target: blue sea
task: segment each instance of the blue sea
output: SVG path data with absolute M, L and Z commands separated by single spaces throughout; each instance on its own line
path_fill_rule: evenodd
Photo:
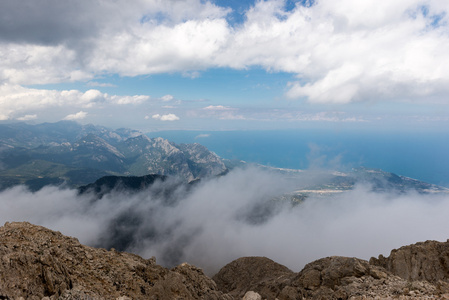
M 149 138 L 160 136 L 176 143 L 200 143 L 223 158 L 241 160 L 275 167 L 296 169 L 319 168 L 329 168 L 343 171 L 360 166 L 375 168 L 442 186 L 449 187 L 449 133 L 434 133 L 424 132 L 406 133 L 402 132 L 346 131 L 308 130 L 218 131 L 164 131 L 148 133 Z

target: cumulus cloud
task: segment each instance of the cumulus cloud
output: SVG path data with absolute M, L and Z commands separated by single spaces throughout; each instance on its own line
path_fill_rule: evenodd
M 124 96 L 119 96 L 115 95 L 110 97 L 110 100 L 115 103 L 120 105 L 135 104 L 140 104 L 149 100 L 150 98 L 150 96 L 144 95 Z
M 365 100 L 375 100 L 448 101 L 443 95 L 449 91 L 449 71 L 443 67 L 449 63 L 449 55 L 445 49 L 449 48 L 448 21 L 449 4 L 440 0 L 425 0 L 366 1 L 346 0 L 337 2 L 330 0 L 317 1 L 310 5 L 302 5 L 299 1 L 294 9 L 286 12 L 283 0 L 256 1 L 245 13 L 245 22 L 235 27 L 225 19 L 230 9 L 217 6 L 208 1 L 193 0 L 173 1 L 136 1 L 131 5 L 123 0 L 106 3 L 102 1 L 68 3 L 52 0 L 44 4 L 29 0 L 19 2 L 5 0 L 0 13 L 1 42 L 0 81 L 12 84 L 33 84 L 89 80 L 105 72 L 128 76 L 169 72 L 193 74 L 208 68 L 225 67 L 240 69 L 260 66 L 271 72 L 288 72 L 297 75 L 298 80 L 290 83 L 286 96 L 294 99 L 303 98 L 314 103 L 346 103 Z
M 46 45 L 21 43 L 17 44 L 11 43 L 2 43 L 0 47 L 0 64 L 1 68 L 0 75 L 0 83 L 19 84 L 23 85 L 34 84 L 41 84 L 61 82 L 71 82 L 90 79 L 94 76 L 92 72 L 82 67 L 79 63 L 77 49 L 72 49 L 67 46 L 61 45 L 48 46 Z
M 97 0 L 91 1 L 87 0 L 65 3 L 55 0 L 46 1 L 46 3 L 38 3 L 32 0 L 26 0 L 19 3 L 13 0 L 3 0 L 0 15 L 0 32 L 3 40 L 20 43 L 30 43 L 51 45 L 60 44 L 92 38 L 101 34 L 117 32 L 134 21 L 151 25 L 161 23 L 165 25 L 170 25 L 194 18 L 201 19 L 211 19 L 220 18 L 227 14 L 228 10 L 214 5 L 209 2 L 203 3 L 197 0 L 172 1 L 174 0 L 164 1 L 152 0 L 148 1 L 138 0 L 131 5 L 125 0 L 120 0 L 109 3 Z
M 21 2 L 6 0 L 0 13 L 1 51 L 1 67 L 0 80 L 20 84 L 38 84 L 92 79 L 97 74 L 112 72 L 130 76 L 163 72 L 195 69 L 208 66 L 207 62 L 201 63 L 201 56 L 207 57 L 217 50 L 222 39 L 221 33 L 228 30 L 227 25 L 223 18 L 229 10 L 198 0 L 170 1 L 135 1 L 132 5 L 122 0 L 111 3 L 100 1 L 79 1 L 75 3 L 63 3 L 53 0 L 43 3 L 28 0 Z
M 174 114 L 173 114 L 169 113 L 171 114 L 159 115 L 161 114 L 156 114 L 152 116 L 153 119 L 163 121 L 175 121 L 180 120 L 180 118 Z
M 92 89 L 83 92 L 76 90 L 48 90 L 28 88 L 18 85 L 4 84 L 0 86 L 0 110 L 4 116 L 4 119 L 12 119 L 18 114 L 28 113 L 32 117 L 35 111 L 42 111 L 52 107 L 68 107 L 91 108 L 106 103 L 115 105 L 134 104 L 140 104 L 150 99 L 150 97 L 145 95 L 124 96 L 110 95 L 103 93 L 98 90 Z
M 81 111 L 80 112 L 73 114 L 68 115 L 63 119 L 66 120 L 81 120 L 85 118 L 88 114 L 87 112 Z
M 304 98 L 316 103 L 347 103 L 353 101 L 380 99 L 421 99 L 447 90 L 445 83 L 448 74 L 439 66 L 439 62 L 448 61 L 449 57 L 441 51 L 441 45 L 449 43 L 447 32 L 447 12 L 449 7 L 440 1 L 428 1 L 423 5 L 422 1 L 393 1 L 387 2 L 346 0 L 336 4 L 333 0 L 316 1 L 311 7 L 298 6 L 291 12 L 283 11 L 282 2 L 272 1 L 259 1 L 247 14 L 247 20 L 240 31 L 236 32 L 236 40 L 240 41 L 227 49 L 235 58 L 232 62 L 229 56 L 229 63 L 238 67 L 243 65 L 258 64 L 268 69 L 296 73 L 300 80 L 291 83 L 287 96 L 293 98 Z
M 235 170 L 224 176 L 202 182 L 189 192 L 182 188 L 173 191 L 173 198 L 168 202 L 161 197 L 164 193 L 152 193 L 147 191 L 134 195 L 125 195 L 119 192 L 112 193 L 96 201 L 91 201 L 90 195 L 78 196 L 76 191 L 49 187 L 33 193 L 19 187 L 0 192 L 0 221 L 26 221 L 45 226 L 79 238 L 83 243 L 105 247 L 120 246 L 127 250 L 147 257 L 156 256 L 159 263 L 168 266 L 186 261 L 198 265 L 211 274 L 232 260 L 242 256 L 267 256 L 297 271 L 312 260 L 331 255 L 353 256 L 368 259 L 379 254 L 388 255 L 390 250 L 404 245 L 430 239 L 443 241 L 447 239 L 449 195 L 423 195 L 414 193 L 400 194 L 386 192 L 377 193 L 364 186 L 359 186 L 355 190 L 328 198 L 310 198 L 296 206 L 279 200 L 270 202 L 273 197 L 292 190 L 295 185 L 277 175 L 251 168 L 244 170 Z M 157 189 L 171 183 L 158 183 L 150 189 Z M 125 238 L 129 243 L 120 243 L 120 236 Z M 303 180 L 311 181 L 306 174 L 296 186 Z M 127 218 L 132 218 L 133 222 L 126 222 Z M 112 245 L 110 241 L 116 241 L 117 245 Z M 320 178 L 313 178 L 318 183 Z
M 164 95 L 162 98 L 161 96 L 161 100 L 165 102 L 168 102 L 174 99 L 174 98 L 173 96 L 168 94 L 169 95 Z

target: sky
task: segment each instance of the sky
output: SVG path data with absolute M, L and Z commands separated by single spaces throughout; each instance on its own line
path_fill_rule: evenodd
M 34 123 L 72 120 L 115 128 L 124 127 L 138 129 L 146 132 L 173 129 L 206 130 L 284 129 L 318 127 L 324 128 L 425 129 L 436 131 L 449 129 L 449 2 L 445 0 L 340 0 L 265 0 L 137 0 L 133 1 L 79 0 L 1 0 L 0 5 L 0 122 L 24 121 Z

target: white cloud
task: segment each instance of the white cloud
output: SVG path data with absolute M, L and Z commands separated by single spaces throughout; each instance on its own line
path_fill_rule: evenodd
M 151 98 L 145 95 L 125 96 L 109 95 L 98 90 L 93 89 L 83 92 L 76 90 L 48 90 L 27 88 L 19 85 L 5 84 L 0 86 L 0 109 L 5 119 L 9 119 L 13 118 L 17 115 L 23 114 L 34 115 L 36 111 L 42 111 L 54 107 L 61 107 L 71 108 L 76 107 L 85 109 L 101 105 L 105 103 L 116 105 L 133 104 L 143 103 Z
M 140 104 L 149 100 L 150 98 L 150 96 L 145 95 L 125 96 L 119 96 L 115 95 L 110 97 L 111 101 L 115 103 L 120 105 L 135 104 Z
M 96 45 L 89 62 L 89 68 L 93 70 L 101 69 L 119 73 L 129 76 L 133 76 L 142 74 L 161 73 L 165 72 L 198 70 L 205 69 L 213 65 L 213 59 L 216 54 L 225 44 L 229 31 L 227 24 L 224 20 L 191 20 L 169 27 L 162 25 L 156 27 L 144 25 L 131 34 L 127 33 L 113 36 L 111 40 L 102 40 Z M 108 59 L 103 59 L 106 52 Z
M 10 83 L 25 84 L 39 84 L 92 79 L 96 74 L 116 72 L 122 75 L 135 75 L 156 73 L 168 71 L 189 71 L 193 69 L 208 67 L 208 62 L 200 63 L 203 59 L 211 56 L 219 48 L 220 42 L 224 40 L 222 33 L 229 31 L 223 18 L 229 10 L 198 0 L 168 1 L 152 0 L 148 1 L 138 0 L 131 5 L 126 1 L 122 0 L 111 2 L 81 0 L 74 3 L 63 3 L 52 0 L 44 4 L 29 0 L 19 3 L 9 0 L 5 0 L 0 11 L 0 36 L 3 43 L 0 47 L 0 79 Z M 15 20 L 12 22 L 5 22 L 1 20 Z
M 91 89 L 82 94 L 80 98 L 83 103 L 90 103 L 87 105 L 91 105 L 92 103 L 104 101 L 107 96 L 107 94 L 104 94 L 102 93 L 98 90 Z
M 167 102 L 173 100 L 174 98 L 173 96 L 168 94 L 169 95 L 166 95 L 162 97 L 161 98 L 162 101 Z
M 30 44 L 13 44 L 3 43 L 0 47 L 0 82 L 5 82 L 13 84 L 40 84 L 60 82 L 70 82 L 91 79 L 94 75 L 88 70 L 82 70 L 77 59 L 77 54 L 76 49 L 71 49 L 66 46 L 59 45 L 57 46 L 46 46 Z
M 180 120 L 180 118 L 174 114 L 169 113 L 171 114 L 159 115 L 161 114 L 156 114 L 152 116 L 152 118 L 157 120 L 164 121 L 175 121 Z
M 347 0 L 338 2 L 327 0 L 319 1 L 309 8 L 299 6 L 290 13 L 283 12 L 280 4 L 273 1 L 261 1 L 247 14 L 248 20 L 235 36 L 236 41 L 224 52 L 228 56 L 227 63 L 237 68 L 254 65 L 261 65 L 268 69 L 296 73 L 302 80 L 292 84 L 287 96 L 294 98 L 306 98 L 311 102 L 330 103 L 345 103 L 367 99 L 393 99 L 414 98 L 423 100 L 431 95 L 447 91 L 449 72 L 440 66 L 449 62 L 449 55 L 441 50 L 449 47 L 449 38 L 446 24 L 439 28 L 431 27 L 432 18 L 422 16 L 420 8 L 422 1 L 395 1 L 381 2 L 372 0 L 366 1 Z M 449 5 L 442 5 L 442 1 L 426 1 L 433 13 L 441 13 L 449 10 Z
M 87 117 L 88 113 L 83 111 L 80 111 L 80 112 L 73 114 L 68 115 L 63 119 L 66 120 L 81 120 Z
M 37 115 L 35 114 L 31 115 L 26 115 L 22 117 L 17 118 L 17 120 L 21 121 L 25 121 L 37 119 Z
M 284 11 L 284 1 L 276 0 L 256 1 L 254 7 L 247 11 L 245 23 L 234 27 L 227 23 L 225 17 L 229 10 L 201 0 L 167 1 L 136 1 L 131 5 L 123 0 L 110 3 L 82 0 L 74 4 L 61 4 L 54 0 L 45 5 L 36 5 L 34 1 L 28 0 L 21 4 L 11 0 L 6 0 L 1 13 L 11 15 L 12 24 L 0 23 L 2 42 L 0 48 L 0 81 L 12 84 L 34 84 L 88 80 L 105 73 L 116 73 L 123 76 L 130 76 L 168 72 L 178 72 L 195 77 L 199 71 L 209 68 L 229 67 L 238 69 L 259 66 L 273 72 L 281 71 L 296 74 L 299 81 L 292 82 L 286 95 L 291 98 L 304 98 L 313 103 L 347 103 L 355 101 L 384 99 L 389 100 L 433 101 L 448 102 L 445 96 L 449 91 L 449 70 L 443 66 L 449 65 L 449 33 L 449 3 L 441 0 L 404 0 L 384 1 L 368 0 L 316 1 L 310 8 L 299 5 L 290 12 Z M 21 16 L 15 16 L 17 7 L 30 4 L 34 11 L 23 11 Z M 54 28 L 49 31 L 42 28 Z

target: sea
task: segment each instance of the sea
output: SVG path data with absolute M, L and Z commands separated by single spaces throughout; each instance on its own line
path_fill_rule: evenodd
M 224 131 L 195 131 L 179 130 L 154 132 L 148 133 L 148 137 L 162 137 L 176 143 L 200 143 L 224 159 L 239 160 L 280 168 L 301 169 L 319 168 L 346 171 L 353 168 L 362 167 L 379 169 L 445 187 L 449 187 L 449 132 L 421 132 L 361 131 L 355 130 L 351 131 L 319 130 L 307 129 L 305 130 L 246 130 Z

